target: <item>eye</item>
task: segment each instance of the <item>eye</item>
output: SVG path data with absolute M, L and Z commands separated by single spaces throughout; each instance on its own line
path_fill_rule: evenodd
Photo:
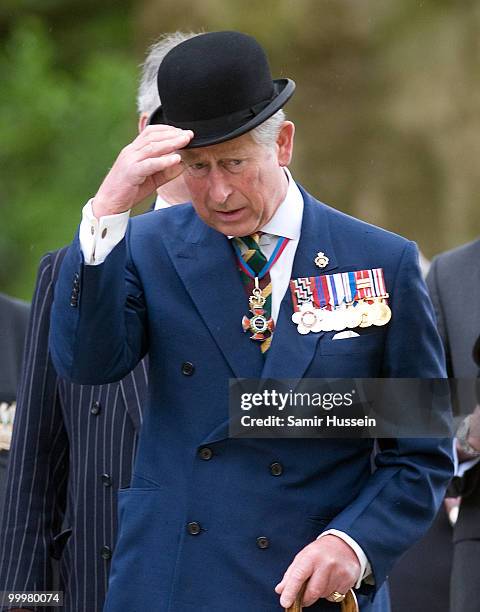
M 188 173 L 193 177 L 200 177 L 205 176 L 208 172 L 208 164 L 204 162 L 198 161 L 199 162 L 194 162 L 187 164 L 186 168 Z
M 241 159 L 230 159 L 225 161 L 224 160 L 223 165 L 228 171 L 233 172 L 233 173 L 242 171 L 244 166 L 245 160 Z

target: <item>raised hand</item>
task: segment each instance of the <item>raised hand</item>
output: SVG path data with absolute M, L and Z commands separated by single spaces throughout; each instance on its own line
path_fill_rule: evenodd
M 136 137 L 134 141 L 122 149 L 109 172 L 103 181 L 93 201 L 93 211 L 96 217 L 124 212 L 135 206 L 159 187 L 180 175 L 183 171 L 180 155 L 176 151 L 186 146 L 193 136 L 193 132 L 189 130 L 182 130 L 168 125 L 153 125 L 147 127 Z

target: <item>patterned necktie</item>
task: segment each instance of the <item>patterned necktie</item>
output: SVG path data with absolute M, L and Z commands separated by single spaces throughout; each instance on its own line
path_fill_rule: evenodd
M 262 232 L 257 232 L 249 236 L 233 238 L 242 253 L 242 258 L 250 267 L 257 276 L 267 263 L 267 259 L 260 249 L 259 242 Z M 271 318 L 272 292 L 272 286 L 269 271 L 259 281 L 259 286 L 265 299 L 265 303 L 263 306 L 267 320 Z M 255 280 L 248 275 L 239 265 L 238 267 L 247 296 L 251 296 L 255 285 Z M 260 344 L 262 354 L 266 353 L 270 347 L 272 339 L 272 333 Z

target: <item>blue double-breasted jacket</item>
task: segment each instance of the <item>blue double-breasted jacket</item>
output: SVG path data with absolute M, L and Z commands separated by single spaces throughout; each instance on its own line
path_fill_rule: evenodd
M 443 377 L 443 355 L 430 304 L 418 267 L 415 244 L 329 208 L 302 191 L 305 204 L 300 238 L 291 277 L 382 267 L 393 316 L 388 326 L 359 329 L 360 336 L 332 341 L 334 331 L 300 336 L 291 320 L 292 302 L 288 291 L 283 298 L 271 347 L 264 361 L 257 344 L 249 340 L 240 326 L 247 307 L 245 294 L 227 238 L 201 222 L 189 203 L 133 219 L 126 236 L 100 266 L 85 266 L 77 238 L 66 255 L 57 286 L 52 317 L 51 351 L 57 370 L 65 377 L 92 385 L 120 379 L 149 351 L 149 394 L 131 488 L 120 492 L 120 536 L 114 556 L 106 611 L 155 609 L 161 612 L 269 612 L 281 610 L 274 588 L 297 552 L 325 529 L 340 529 L 355 539 L 364 550 L 372 566 L 376 586 L 362 600 L 362 610 L 388 610 L 380 594 L 372 608 L 369 598 L 383 583 L 396 558 L 426 530 L 440 502 L 451 471 L 451 442 L 437 439 L 392 439 L 375 458 L 376 470 L 371 469 L 372 439 L 232 439 L 228 437 L 228 386 L 230 378 L 373 377 Z M 327 254 L 330 261 L 321 273 L 313 262 L 319 250 Z M 311 610 L 324 611 L 337 608 L 321 599 Z M 272 475 L 271 463 L 281 463 L 282 475 Z

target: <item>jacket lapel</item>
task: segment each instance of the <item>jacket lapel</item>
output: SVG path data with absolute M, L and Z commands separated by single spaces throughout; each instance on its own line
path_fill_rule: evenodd
M 314 356 L 318 341 L 323 333 L 311 333 L 307 335 L 302 335 L 297 332 L 296 325 L 292 322 L 293 306 L 290 289 L 287 289 L 282 302 L 271 346 L 267 354 L 261 378 L 292 379 L 298 379 L 302 377 Z M 304 209 L 302 222 L 301 235 L 294 260 L 291 278 L 318 276 L 322 274 L 328 274 L 338 267 L 330 231 L 326 206 L 313 199 L 307 192 L 300 188 L 304 201 Z M 328 265 L 321 269 L 317 267 L 314 261 L 319 251 L 323 251 L 329 259 Z
M 263 366 L 263 359 L 256 343 L 250 342 L 244 334 L 241 324 L 242 318 L 248 311 L 248 301 L 237 269 L 233 250 L 226 237 L 205 224 L 195 215 L 182 243 L 174 243 L 169 241 L 166 245 L 173 263 L 186 289 L 215 341 L 222 352 L 232 371 L 233 375 L 239 378 L 259 377 Z

